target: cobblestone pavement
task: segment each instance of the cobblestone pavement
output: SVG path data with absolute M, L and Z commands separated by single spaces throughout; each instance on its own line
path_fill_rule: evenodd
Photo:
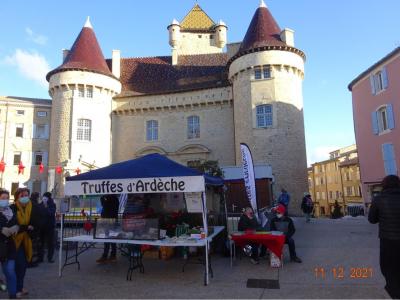
M 45 263 L 34 269 L 28 269 L 25 286 L 30 292 L 30 298 L 196 298 L 360 298 L 389 298 L 383 288 L 384 281 L 379 268 L 379 241 L 377 237 L 377 227 L 369 224 L 364 218 L 333 220 L 322 219 L 314 221 L 307 225 L 303 219 L 295 219 L 297 231 L 294 237 L 296 242 L 298 255 L 303 259 L 302 265 L 288 262 L 288 250 L 286 246 L 284 268 L 279 270 L 270 268 L 266 259 L 259 265 L 251 265 L 248 259 L 237 260 L 231 269 L 229 259 L 215 254 L 213 258 L 214 277 L 206 288 L 203 284 L 202 266 L 189 264 L 184 274 L 181 270 L 183 261 L 179 258 L 168 261 L 162 261 L 151 259 L 144 259 L 145 275 L 135 272 L 132 281 L 126 281 L 127 262 L 126 258 L 120 257 L 116 263 L 98 266 L 95 261 L 102 253 L 98 250 L 92 250 L 81 257 L 81 271 L 77 270 L 76 266 L 70 266 L 65 269 L 62 278 L 58 278 L 58 265 Z M 246 283 L 249 278 L 262 279 L 279 279 L 281 289 L 275 290 L 269 289 L 247 288 Z M 350 277 L 351 268 L 372 268 L 372 278 L 355 279 Z M 324 268 L 325 278 L 315 272 L 315 268 Z M 343 267 L 343 278 L 335 278 L 333 268 L 336 268 L 336 276 L 339 277 Z

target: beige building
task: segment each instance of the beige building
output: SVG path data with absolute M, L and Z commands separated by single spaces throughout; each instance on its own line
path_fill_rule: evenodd
M 49 137 L 51 113 L 51 100 L 0 96 L 0 136 L 1 142 L 0 146 L 1 156 L 5 165 L 3 174 L 1 172 L 1 187 L 5 188 L 13 193 L 19 186 L 27 186 L 33 191 L 43 194 L 47 189 L 47 180 Z M 39 173 L 39 167 L 42 162 L 43 166 L 43 172 Z M 25 168 L 19 167 L 20 165 Z
M 51 128 L 49 150 L 49 162 L 51 166 L 63 166 L 63 172 L 58 175 L 52 167 L 49 171 L 49 189 L 55 188 L 57 197 L 63 197 L 63 183 L 66 176 L 75 174 L 77 168 L 83 171 L 155 152 L 166 155 L 183 164 L 193 165 L 200 161 L 215 160 L 223 167 L 241 165 L 240 143 L 247 143 L 252 151 L 255 164 L 271 166 L 275 180 L 275 192 L 285 187 L 292 196 L 293 202 L 298 201 L 307 187 L 302 85 L 304 74 L 305 54 L 294 46 L 294 32 L 289 29 L 281 30 L 263 0 L 256 11 L 242 42 L 229 44 L 227 37 L 228 26 L 222 21 L 216 23 L 196 4 L 180 23 L 175 19 L 167 28 L 171 50 L 171 56 L 124 58 L 118 50 L 113 50 L 111 59 L 105 59 L 91 24 L 88 20 L 70 50 L 63 50 L 62 64 L 47 75 L 52 103 Z M 299 203 L 293 203 L 293 211 L 299 207 Z
M 356 146 L 352 145 L 332 152 L 330 154 L 330 159 L 325 161 L 314 163 L 308 170 L 308 174 L 309 190 L 315 204 L 315 216 L 331 216 L 336 200 L 341 207 L 342 214 L 354 214 L 356 210 L 363 206 L 363 201 L 361 193 L 360 173 Z

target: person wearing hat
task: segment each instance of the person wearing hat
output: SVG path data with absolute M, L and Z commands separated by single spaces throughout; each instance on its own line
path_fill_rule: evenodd
M 303 200 L 302 198 L 301 208 L 306 217 L 306 222 L 309 223 L 310 221 L 311 215 L 313 211 L 314 205 L 311 196 L 309 192 L 305 192 L 304 195 Z
M 286 238 L 285 242 L 289 247 L 290 258 L 292 262 L 302 263 L 302 260 L 297 256 L 295 248 L 295 243 L 293 237 L 295 231 L 295 227 L 293 221 L 289 216 L 285 216 L 286 207 L 282 205 L 279 205 L 276 210 L 276 215 L 271 221 L 271 231 L 279 231 L 283 232 Z

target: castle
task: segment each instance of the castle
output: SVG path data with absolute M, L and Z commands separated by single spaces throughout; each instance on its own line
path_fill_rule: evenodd
M 76 170 L 85 171 L 94 166 L 99 167 L 151 153 L 160 153 L 184 164 L 192 165 L 199 161 L 217 160 L 220 166 L 241 166 L 240 143 L 245 143 L 250 146 L 255 163 L 272 165 L 276 192 L 285 187 L 298 202 L 307 188 L 307 172 L 303 112 L 302 83 L 304 76 L 305 54 L 294 46 L 294 32 L 289 29 L 281 29 L 262 0 L 241 43 L 228 44 L 227 39 L 228 26 L 222 21 L 215 23 L 197 3 L 181 22 L 174 20 L 168 27 L 171 56 L 132 58 L 122 58 L 119 50 L 113 50 L 111 59 L 105 59 L 89 19 L 82 29 L 70 50 L 63 50 L 63 61 L 61 65 L 47 74 L 52 101 L 49 146 L 49 180 L 61 187 L 65 175 L 75 175 Z M 56 166 L 63 166 L 64 173 L 55 172 Z M 64 193 L 60 187 L 58 197 Z

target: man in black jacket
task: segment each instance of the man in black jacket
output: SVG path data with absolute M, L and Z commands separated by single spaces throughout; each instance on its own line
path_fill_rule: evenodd
M 56 205 L 54 201 L 50 192 L 43 193 L 42 201 L 38 205 L 42 215 L 43 221 L 43 225 L 40 231 L 40 240 L 39 257 L 38 262 L 43 262 L 44 252 L 46 245 L 47 247 L 47 258 L 49 263 L 54 263 L 53 254 L 54 256 L 55 240 L 56 213 Z
M 101 201 L 102 207 L 101 218 L 112 219 L 118 219 L 119 201 L 118 196 L 116 195 L 105 195 L 101 197 Z M 116 244 L 114 243 L 104 243 L 104 250 L 103 255 L 95 262 L 99 263 L 114 262 L 116 261 Z M 111 253 L 109 259 L 108 257 L 109 251 L 111 246 Z
M 250 230 L 254 231 L 259 230 L 260 226 L 254 214 L 254 212 L 252 208 L 248 207 L 246 208 L 245 208 L 244 212 L 239 221 L 238 226 L 238 230 L 241 231 L 245 231 Z M 259 250 L 260 246 L 256 243 L 252 243 L 250 244 L 252 252 L 251 259 L 250 261 L 254 264 L 259 264 Z M 265 255 L 265 249 L 264 246 L 261 250 L 261 256 Z
M 391 175 L 384 178 L 382 184 L 382 192 L 372 200 L 368 218 L 369 222 L 373 224 L 379 223 L 380 253 L 380 263 L 381 271 L 386 280 L 386 284 L 385 288 L 392 298 L 400 298 L 400 220 L 400 180 L 398 176 Z
M 303 261 L 296 255 L 295 244 L 294 239 L 292 238 L 296 230 L 293 222 L 291 218 L 285 215 L 286 208 L 282 205 L 279 205 L 276 211 L 276 216 L 271 221 L 271 231 L 280 231 L 284 233 L 286 238 L 285 242 L 289 247 L 290 259 L 294 262 L 300 263 Z

